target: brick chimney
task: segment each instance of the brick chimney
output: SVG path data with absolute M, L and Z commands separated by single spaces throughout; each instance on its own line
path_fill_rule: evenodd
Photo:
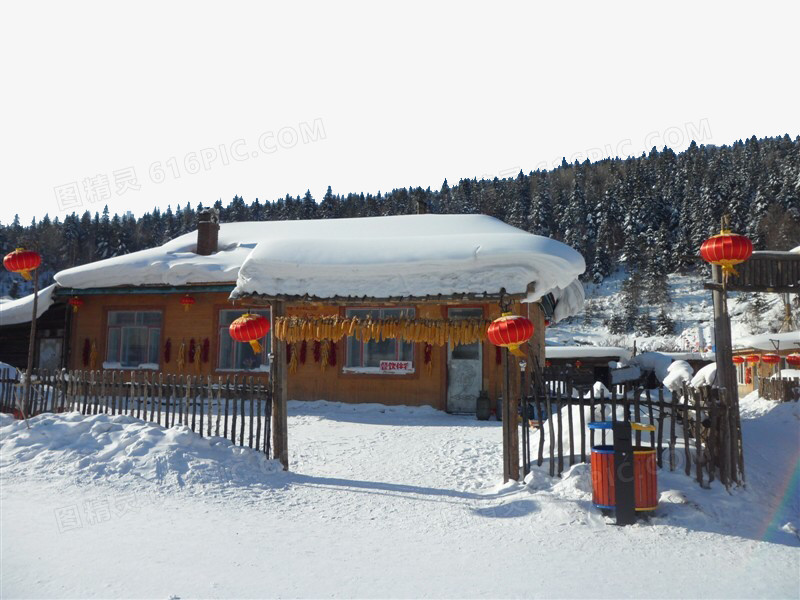
M 206 256 L 218 251 L 219 213 L 215 208 L 205 208 L 198 213 L 197 244 L 196 254 Z

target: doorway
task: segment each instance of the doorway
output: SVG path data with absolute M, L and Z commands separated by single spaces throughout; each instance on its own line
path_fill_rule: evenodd
M 482 358 L 482 345 L 479 341 L 469 344 L 454 345 L 448 343 L 447 362 L 448 375 L 447 380 L 447 411 L 451 413 L 474 414 L 476 410 L 477 398 L 481 390 L 483 377 Z M 483 317 L 483 308 L 448 308 L 448 319 L 454 320 Z

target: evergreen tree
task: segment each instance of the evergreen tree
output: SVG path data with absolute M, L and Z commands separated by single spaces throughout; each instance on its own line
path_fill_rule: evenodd
M 674 334 L 675 328 L 674 320 L 673 320 L 662 307 L 657 317 L 655 327 L 655 332 L 659 335 L 665 336 Z

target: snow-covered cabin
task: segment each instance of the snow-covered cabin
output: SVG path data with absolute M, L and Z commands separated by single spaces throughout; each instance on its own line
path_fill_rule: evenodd
M 737 338 L 733 340 L 733 355 L 744 358 L 751 355 L 777 354 L 782 358 L 779 364 L 754 363 L 744 362 L 736 364 L 736 368 L 739 396 L 742 397 L 758 388 L 759 378 L 780 377 L 785 371 L 788 378 L 794 378 L 793 368 L 786 363 L 786 356 L 792 353 L 800 352 L 800 330 L 780 333 L 765 333 Z
M 76 312 L 69 311 L 65 364 L 68 368 L 149 369 L 167 372 L 215 375 L 267 373 L 270 350 L 269 338 L 257 355 L 248 344 L 234 342 L 227 331 L 230 323 L 247 310 L 270 316 L 270 299 L 284 300 L 287 316 L 308 319 L 335 317 L 428 319 L 432 320 L 493 319 L 500 315 L 498 300 L 501 289 L 516 311 L 530 316 L 537 330 L 531 345 L 541 357 L 545 317 L 553 322 L 582 310 L 584 292 L 577 278 L 585 269 L 584 259 L 570 247 L 554 240 L 532 235 L 485 215 L 416 215 L 329 220 L 217 223 L 213 211 L 201 215 L 197 232 L 183 235 L 162 246 L 59 271 L 42 305 L 76 296 L 82 303 Z M 479 391 L 487 390 L 492 398 L 499 394 L 499 362 L 494 347 L 487 342 L 428 347 L 391 338 L 364 342 L 346 335 L 321 344 L 294 344 L 294 363 L 288 377 L 288 398 L 304 400 L 372 401 L 390 404 L 429 405 L 454 412 L 473 412 Z M 16 303 L 15 319 L 24 318 L 28 298 Z M 0 323 L 5 323 L 5 312 L 0 304 Z
M 612 370 L 617 368 L 618 363 L 628 361 L 631 357 L 631 351 L 618 347 L 579 345 L 558 346 L 546 345 L 545 349 L 546 357 L 546 365 L 555 369 L 569 369 L 573 383 L 579 386 L 590 387 L 596 382 L 601 382 L 609 389 L 613 383 L 611 375 Z

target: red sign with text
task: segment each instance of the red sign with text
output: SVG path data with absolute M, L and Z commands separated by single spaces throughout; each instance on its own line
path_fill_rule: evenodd
M 407 372 L 412 370 L 412 361 L 380 361 L 380 370 L 387 372 Z

